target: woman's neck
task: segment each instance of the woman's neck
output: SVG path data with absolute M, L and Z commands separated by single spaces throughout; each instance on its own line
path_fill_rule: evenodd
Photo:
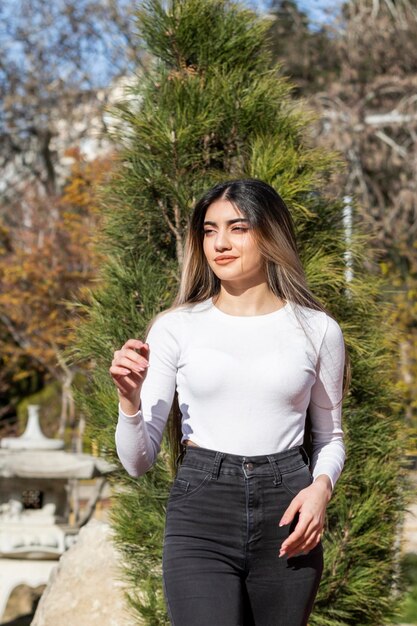
M 280 309 L 285 305 L 285 301 L 274 294 L 269 290 L 267 291 L 262 290 L 248 289 L 238 294 L 233 294 L 221 288 L 220 293 L 213 297 L 213 304 L 222 311 L 229 314 L 238 316 L 245 315 L 256 316 L 271 313 Z

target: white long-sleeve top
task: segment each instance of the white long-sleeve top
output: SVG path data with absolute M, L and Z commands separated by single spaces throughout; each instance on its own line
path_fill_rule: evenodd
M 116 450 L 121 463 L 131 476 L 141 476 L 152 466 L 160 449 L 161 441 L 176 389 L 182 416 L 182 441 L 188 439 L 202 447 L 244 456 L 272 454 L 302 444 L 307 406 L 311 416 L 313 445 L 311 468 L 314 480 L 321 474 L 329 475 L 333 488 L 344 466 L 345 450 L 341 420 L 343 372 L 345 356 L 342 330 L 337 322 L 323 311 L 319 311 L 287 301 L 284 307 L 271 313 L 253 316 L 236 316 L 220 311 L 210 298 L 203 302 L 185 305 L 157 316 L 145 340 L 149 345 L 149 367 L 141 391 L 141 405 L 136 415 L 126 415 L 118 404 L 118 420 L 115 433 Z M 306 335 L 295 314 L 299 310 Z

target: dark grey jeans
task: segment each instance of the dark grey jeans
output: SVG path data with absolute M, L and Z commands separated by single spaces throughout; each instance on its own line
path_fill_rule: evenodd
M 321 540 L 310 552 L 287 558 L 278 556 L 281 544 L 293 530 L 299 518 L 298 512 L 291 524 L 279 527 L 279 521 L 295 494 L 312 483 L 308 457 L 302 445 L 272 455 L 245 457 L 197 447 L 187 447 L 170 492 L 167 507 L 163 552 L 163 577 L 165 598 L 172 626 L 306 626 L 316 596 L 323 570 L 323 548 Z

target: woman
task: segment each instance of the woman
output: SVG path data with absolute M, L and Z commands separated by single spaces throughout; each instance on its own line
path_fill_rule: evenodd
M 197 202 L 189 224 L 180 288 L 172 307 L 156 316 L 147 332 L 146 343 L 131 338 L 114 355 L 110 371 L 119 393 L 119 416 L 115 435 L 117 454 L 129 475 L 140 476 L 153 466 L 176 391 L 181 415 L 182 460 L 169 495 L 163 550 L 163 585 L 169 615 L 173 626 L 306 626 L 323 572 L 323 549 L 321 541 L 327 505 L 346 459 L 341 422 L 341 403 L 350 379 L 343 335 L 339 324 L 310 293 L 298 253 L 292 219 L 286 205 L 274 189 L 260 180 L 244 179 L 217 184 Z M 303 446 L 307 408 L 311 424 L 312 447 L 311 460 Z

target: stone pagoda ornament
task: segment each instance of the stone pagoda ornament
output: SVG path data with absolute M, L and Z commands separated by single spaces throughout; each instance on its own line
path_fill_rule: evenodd
M 47 437 L 42 433 L 39 422 L 39 406 L 31 404 L 28 408 L 28 420 L 25 431 L 21 436 L 0 439 L 0 622 L 11 593 L 16 586 L 23 584 L 34 587 L 47 583 L 51 572 L 60 557 L 77 539 L 80 528 L 92 517 L 106 480 L 105 476 L 117 468 L 104 459 L 83 453 L 68 452 L 64 450 L 64 441 Z M 78 496 L 79 480 L 96 479 L 92 488 L 89 502 L 80 516 Z

